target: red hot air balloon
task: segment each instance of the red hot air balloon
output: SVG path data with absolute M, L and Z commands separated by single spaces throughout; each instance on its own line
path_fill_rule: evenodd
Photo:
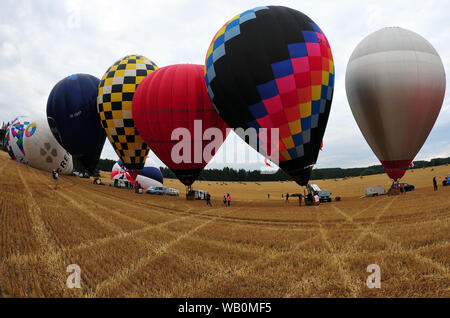
M 226 135 L 227 126 L 215 110 L 208 95 L 204 81 L 203 65 L 181 64 L 161 68 L 147 76 L 140 84 L 134 96 L 132 106 L 132 116 L 139 133 L 152 150 L 175 174 L 181 182 L 187 186 L 191 186 L 206 165 L 221 145 Z M 210 134 L 213 130 L 208 129 L 216 127 L 214 137 Z M 205 150 L 210 151 L 211 156 L 205 156 Z

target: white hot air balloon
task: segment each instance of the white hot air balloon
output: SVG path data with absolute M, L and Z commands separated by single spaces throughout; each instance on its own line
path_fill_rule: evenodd
M 72 172 L 73 166 L 72 156 L 63 148 L 62 148 L 53 135 L 51 131 L 46 118 L 42 118 L 35 121 L 31 122 L 28 131 L 24 135 L 24 147 L 30 167 L 31 165 L 32 167 L 50 172 L 54 169 L 61 169 L 60 174 L 69 174 Z
M 346 90 L 349 104 L 355 119 L 363 135 L 373 151 L 381 162 L 390 178 L 397 180 L 402 177 L 426 140 L 439 114 L 444 98 L 446 81 L 444 68 L 440 57 L 431 44 L 421 36 L 411 31 L 396 27 L 388 27 L 380 30 L 369 35 L 360 42 L 353 52 L 348 63 L 346 74 Z
M 150 187 L 151 186 L 163 186 L 163 176 L 159 168 L 148 156 L 143 169 L 139 171 L 136 180 L 142 188 L 146 189 Z

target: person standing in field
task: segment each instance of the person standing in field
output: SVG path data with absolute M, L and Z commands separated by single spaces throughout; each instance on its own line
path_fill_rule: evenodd
M 288 203 L 289 197 L 289 193 L 287 193 L 286 196 L 286 203 Z
M 206 203 L 207 207 L 208 205 L 212 207 L 211 200 L 210 201 L 211 197 L 209 193 L 207 193 L 206 196 Z
M 223 201 L 225 208 L 227 205 L 227 199 L 225 195 L 224 194 Z
M 315 205 L 319 205 L 320 203 L 320 199 L 317 193 L 315 193 L 314 197 L 313 195 L 314 199 L 314 203 Z
M 405 193 L 404 184 L 402 183 L 401 182 L 400 189 L 401 194 L 404 194 Z
M 299 206 L 303 205 L 302 204 L 302 194 L 299 194 L 298 199 L 299 197 Z
M 57 190 L 58 182 L 58 178 L 59 174 L 58 171 L 59 173 L 59 168 L 55 169 L 53 169 L 52 172 L 52 177 L 54 180 L 55 186 L 55 190 Z
M 268 193 L 268 199 L 270 199 L 270 193 Z
M 438 189 L 436 178 L 437 177 L 433 177 L 433 181 L 434 191 L 437 191 Z
M 231 197 L 229 193 L 228 193 L 226 198 L 228 207 L 230 207 L 231 203 Z

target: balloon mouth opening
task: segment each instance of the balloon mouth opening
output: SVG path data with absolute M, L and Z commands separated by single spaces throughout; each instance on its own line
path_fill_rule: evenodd
M 305 187 L 307 186 L 311 176 L 313 165 L 311 165 L 306 167 L 298 168 L 290 166 L 288 166 L 288 163 L 281 162 L 280 164 L 280 168 L 284 170 L 287 174 L 291 176 L 294 181 L 299 185 Z
M 201 168 L 197 169 L 191 169 L 185 170 L 171 169 L 172 171 L 176 176 L 179 180 L 181 182 L 187 187 L 191 187 L 192 185 L 196 180 L 203 169 L 204 168 Z
M 388 176 L 395 181 L 399 181 L 398 180 L 403 177 L 410 165 L 413 159 L 407 159 L 405 160 L 394 160 L 386 161 L 380 160 Z

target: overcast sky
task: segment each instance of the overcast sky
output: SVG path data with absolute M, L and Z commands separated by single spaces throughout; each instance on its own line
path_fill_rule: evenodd
M 86 73 L 101 78 L 108 67 L 121 57 L 131 54 L 142 54 L 156 63 L 159 67 L 181 63 L 203 64 L 207 49 L 216 31 L 232 17 L 248 9 L 263 5 L 281 5 L 290 7 L 305 13 L 321 27 L 328 39 L 334 56 L 336 77 L 334 95 L 330 117 L 324 139 L 324 151 L 320 152 L 317 167 L 353 167 L 379 164 L 359 130 L 349 108 L 345 91 L 345 70 L 352 51 L 365 36 L 386 26 L 399 26 L 418 33 L 430 41 L 442 58 L 447 74 L 450 69 L 450 22 L 448 18 L 450 10 L 450 1 L 428 1 L 424 0 L 390 1 L 253 1 L 239 0 L 215 1 L 175 0 L 153 1 L 78 1 L 0 0 L 0 121 L 9 121 L 18 115 L 26 115 L 32 118 L 46 117 L 47 98 L 54 85 L 63 78 L 75 73 Z M 426 159 L 450 156 L 450 100 L 448 90 L 438 119 L 428 139 L 415 159 Z M 101 158 L 118 159 L 107 139 Z M 208 168 L 224 166 L 219 157 L 209 164 Z M 233 167 L 253 168 L 253 165 L 233 163 Z M 231 138 L 225 145 L 225 149 L 233 148 L 229 142 L 237 138 Z M 240 142 L 239 149 L 248 148 Z

